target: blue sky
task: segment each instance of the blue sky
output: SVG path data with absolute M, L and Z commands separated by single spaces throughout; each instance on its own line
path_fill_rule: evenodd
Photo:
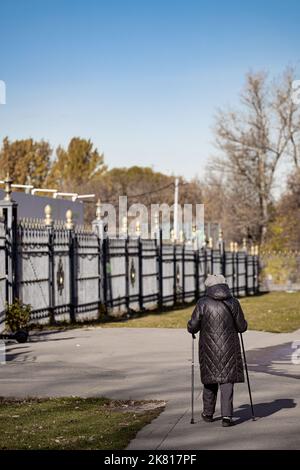
M 0 140 L 7 134 L 11 139 L 31 137 L 48 139 L 53 146 L 65 145 L 73 135 L 92 139 L 100 151 L 104 152 L 108 166 L 153 165 L 154 169 L 190 177 L 196 174 L 203 175 L 205 164 L 214 153 L 212 127 L 216 108 L 236 103 L 247 71 L 264 69 L 269 71 L 271 76 L 278 74 L 288 65 L 295 65 L 300 74 L 299 60 L 300 44 L 300 2 L 295 0 L 256 0 L 232 1 L 154 0 L 148 1 L 122 0 L 0 0 L 0 78 L 7 84 L 7 104 L 0 107 Z

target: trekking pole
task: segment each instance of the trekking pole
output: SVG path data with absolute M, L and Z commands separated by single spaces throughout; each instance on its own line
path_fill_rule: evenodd
M 191 375 L 191 424 L 194 424 L 194 341 L 196 337 L 193 333 L 192 335 L 192 356 Z
M 240 336 L 243 353 L 244 359 L 245 368 L 247 380 L 249 394 L 251 407 L 252 416 L 252 420 L 255 421 L 254 409 L 252 400 L 252 396 L 251 391 L 249 377 L 245 351 L 244 344 L 243 340 L 242 333 L 240 333 Z

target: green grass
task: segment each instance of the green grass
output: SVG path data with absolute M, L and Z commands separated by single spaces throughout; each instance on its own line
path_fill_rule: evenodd
M 300 292 L 286 293 L 288 292 L 273 292 L 268 294 L 252 297 L 248 297 L 240 300 L 242 306 L 249 324 L 249 329 L 273 332 L 291 332 L 300 328 Z
M 114 401 L 104 398 L 83 398 L 69 397 L 65 398 L 13 400 L 0 397 L 0 449 L 47 449 L 64 450 L 77 449 L 81 450 L 90 449 L 124 449 L 142 427 L 150 422 L 159 415 L 164 406 L 161 402 Z
M 249 329 L 256 330 L 274 332 L 290 332 L 300 328 L 300 292 L 289 293 L 285 292 L 274 292 L 266 294 L 239 299 L 249 325 Z M 144 314 L 128 320 L 107 322 L 100 326 L 104 327 L 120 327 L 143 328 L 186 328 L 186 324 L 191 315 L 194 305 L 186 308 L 170 311 Z

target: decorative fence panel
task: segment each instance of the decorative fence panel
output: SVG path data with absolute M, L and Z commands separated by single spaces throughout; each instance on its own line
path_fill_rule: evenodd
M 174 273 L 175 277 L 174 281 L 176 286 L 174 290 L 174 300 L 173 304 L 180 303 L 184 303 L 184 283 L 185 285 L 184 279 L 185 275 L 184 264 L 185 263 L 184 258 L 184 250 L 183 245 L 174 245 L 174 263 L 175 271 Z
M 157 247 L 156 240 L 145 240 L 141 243 L 142 249 L 142 254 L 141 252 L 142 260 L 142 307 L 146 309 L 154 308 L 157 306 L 159 289 L 158 291 L 159 282 L 158 284 L 159 268 L 157 254 Z
M 30 304 L 34 313 L 33 320 L 40 320 L 47 319 L 49 314 L 50 298 L 49 281 L 50 283 L 49 260 L 49 233 L 46 227 L 36 224 L 28 224 L 22 223 L 18 225 L 17 238 L 17 264 L 18 270 L 16 295 L 26 304 Z
M 74 320 L 74 314 L 71 296 L 71 267 L 72 245 L 69 231 L 62 227 L 54 227 L 54 229 L 49 229 L 52 257 L 52 278 L 49 286 L 52 292 L 52 296 L 50 306 L 54 321 L 67 321 Z
M 211 255 L 211 274 L 221 274 L 222 272 L 222 261 L 221 252 L 218 250 L 211 250 L 210 257 Z
M 236 295 L 241 296 L 247 295 L 246 294 L 247 287 L 246 272 L 246 264 L 247 258 L 245 253 L 244 252 L 241 252 L 237 253 L 237 271 L 236 275 L 237 281 L 237 288 Z
M 140 276 L 142 273 L 140 259 L 139 247 L 139 243 L 138 239 L 128 239 L 128 261 L 127 272 L 129 272 L 129 279 L 127 280 L 128 288 L 128 310 L 138 310 L 142 307 L 141 303 L 142 291 L 142 279 Z M 113 297 L 115 292 L 112 292 Z M 126 284 L 126 278 L 125 281 Z
M 231 252 L 227 255 L 226 260 L 226 271 L 225 273 L 228 284 L 232 292 L 234 291 L 234 283 L 235 285 L 234 279 L 235 275 L 234 262 L 234 253 L 231 253 Z
M 184 272 L 182 273 L 183 291 L 183 302 L 191 302 L 197 297 L 196 292 L 196 277 L 195 254 L 193 248 L 189 245 L 185 245 L 183 251 L 183 266 Z
M 107 302 L 105 302 L 109 308 L 117 308 L 119 312 L 126 311 L 126 307 L 129 308 L 129 302 L 128 300 L 130 296 L 129 292 L 128 273 L 128 263 L 134 261 L 129 261 L 129 249 L 127 240 L 123 239 L 106 239 L 104 246 L 106 263 L 106 274 L 105 276 L 107 280 L 106 284 L 107 286 L 106 292 L 107 298 Z
M 176 300 L 176 265 L 174 262 L 174 246 L 171 244 L 164 244 L 159 248 L 161 248 L 159 256 L 161 257 L 161 270 L 160 274 L 162 282 L 161 281 L 160 302 L 161 305 L 170 306 L 174 304 Z
M 101 275 L 100 262 L 101 246 L 98 238 L 95 233 L 81 232 L 76 234 L 76 244 L 74 257 L 76 261 L 75 274 L 76 281 L 75 288 L 76 296 L 75 309 L 76 320 L 81 320 L 94 319 L 98 318 L 99 310 L 99 305 L 101 297 Z
M 250 294 L 254 292 L 255 288 L 255 272 L 254 272 L 252 260 L 250 259 L 248 263 L 247 261 L 247 277 L 248 283 L 247 281 L 248 287 L 248 294 Z

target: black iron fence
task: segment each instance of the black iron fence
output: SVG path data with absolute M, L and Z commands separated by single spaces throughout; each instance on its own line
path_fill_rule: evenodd
M 186 244 L 163 243 L 161 240 L 123 239 L 106 239 L 103 243 L 102 248 L 106 266 L 105 273 L 105 304 L 111 309 L 128 311 L 132 309 L 141 311 L 150 308 L 176 305 L 194 301 L 205 292 L 204 281 L 208 274 L 224 274 L 234 296 L 252 295 L 258 293 L 259 287 L 258 279 L 259 269 L 259 256 L 251 255 L 244 251 L 229 251 L 204 247 L 196 250 L 190 245 Z
M 59 224 L 52 222 L 49 207 L 45 211 L 45 220 L 36 221 L 18 220 L 17 213 L 17 205 L 12 201 L 1 201 L 3 217 L 0 221 L 0 318 L 1 330 L 4 326 L 6 305 L 18 298 L 25 304 L 30 304 L 32 309 L 32 323 L 52 323 L 62 321 L 74 322 L 99 318 L 100 314 L 122 315 L 127 312 L 140 311 L 173 306 L 196 301 L 204 292 L 204 281 L 208 273 L 223 273 L 226 277 L 230 288 L 235 296 L 243 296 L 258 293 L 259 257 L 244 251 L 226 251 L 223 242 L 218 250 L 205 247 L 196 250 L 192 244 L 164 242 L 161 235 L 156 239 L 126 238 L 101 238 L 98 231 L 73 226 L 71 214 L 67 215 L 67 221 Z

